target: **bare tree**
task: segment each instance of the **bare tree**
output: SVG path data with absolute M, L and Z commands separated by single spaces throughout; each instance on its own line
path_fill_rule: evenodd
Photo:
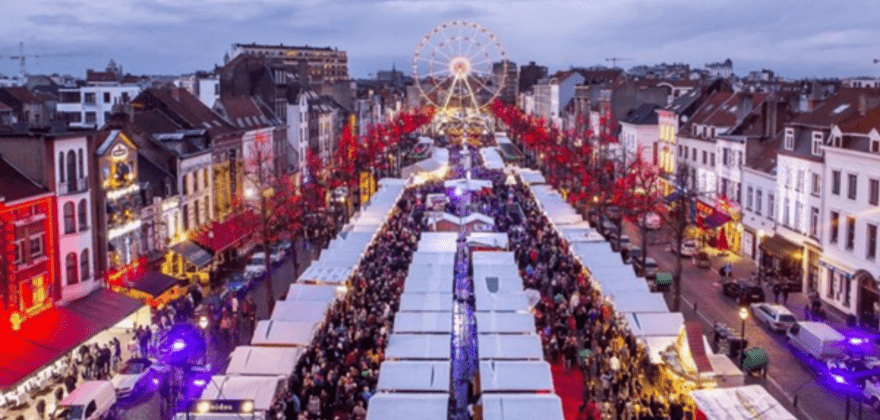
M 664 198 L 661 183 L 663 172 L 657 165 L 644 159 L 642 148 L 640 149 L 635 159 L 631 162 L 622 176 L 618 178 L 613 189 L 613 203 L 621 206 L 624 212 L 633 217 L 637 222 L 641 238 L 641 262 L 643 267 L 647 253 L 647 240 L 648 226 L 647 217 L 652 213 L 657 214 L 662 213 Z
M 671 230 L 671 245 L 674 250 L 681 250 L 681 246 L 687 238 L 687 232 L 688 228 L 695 225 L 695 203 L 697 198 L 702 195 L 697 189 L 695 180 L 691 179 L 691 167 L 686 164 L 681 164 L 676 167 L 675 178 L 675 191 L 667 199 L 668 211 L 660 213 L 664 220 Z M 676 258 L 672 286 L 673 298 L 672 311 L 680 310 L 682 259 Z M 680 251 L 675 253 L 678 255 Z

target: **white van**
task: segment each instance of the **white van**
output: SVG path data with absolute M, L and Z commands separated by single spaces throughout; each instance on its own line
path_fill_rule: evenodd
M 790 343 L 795 347 L 817 359 L 824 360 L 836 357 L 842 357 L 845 353 L 845 339 L 842 334 L 826 324 L 819 322 L 798 322 L 791 326 L 787 333 Z
M 116 418 L 116 393 L 113 384 L 109 381 L 88 381 L 81 384 L 58 405 L 52 417 L 56 420 L 102 420 L 110 418 Z

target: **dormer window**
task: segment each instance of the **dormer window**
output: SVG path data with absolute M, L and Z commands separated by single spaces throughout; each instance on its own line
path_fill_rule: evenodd
M 831 141 L 833 147 L 841 148 L 842 146 L 842 136 L 840 135 L 833 135 Z
M 821 146 L 823 141 L 823 137 L 822 132 L 818 131 L 814 131 L 812 139 L 812 154 L 815 156 L 821 156 Z
M 872 139 L 870 142 L 870 151 L 874 153 L 880 153 L 880 139 Z
M 786 150 L 793 150 L 794 148 L 794 129 L 790 128 L 786 128 L 785 130 L 784 139 L 784 146 Z

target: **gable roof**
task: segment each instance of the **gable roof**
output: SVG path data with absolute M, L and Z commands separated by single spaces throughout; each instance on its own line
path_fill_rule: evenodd
M 829 129 L 832 124 L 840 124 L 852 117 L 857 116 L 859 112 L 860 101 L 864 98 L 865 102 L 870 101 L 875 103 L 880 97 L 880 89 L 841 89 L 840 91 L 828 98 L 820 104 L 812 111 L 804 113 L 793 119 L 792 123 L 798 125 L 818 126 Z
M 256 97 L 242 96 L 235 97 L 219 98 L 216 108 L 217 112 L 226 117 L 229 122 L 241 129 L 266 128 L 281 125 L 281 123 L 262 101 Z
M 660 106 L 653 104 L 645 103 L 636 108 L 630 110 L 621 120 L 621 122 L 639 125 L 656 125 L 658 122 L 658 114 L 654 111 Z
M 695 103 L 700 97 L 702 93 L 700 89 L 693 89 L 675 99 L 672 103 L 661 109 L 667 110 L 679 115 L 683 113 Z
M 839 128 L 843 133 L 868 135 L 874 128 L 880 131 L 880 106 L 877 106 L 868 111 L 863 116 L 859 113 L 846 120 L 839 124 Z
M 219 115 L 204 104 L 196 97 L 189 92 L 182 88 L 171 87 L 160 89 L 147 89 L 142 94 L 150 95 L 164 105 L 170 113 L 177 117 L 188 125 L 187 129 L 206 129 L 213 136 L 220 136 L 237 133 L 238 129 L 226 121 Z M 136 101 L 143 99 L 139 96 Z
M 746 148 L 745 165 L 754 170 L 773 175 L 776 175 L 777 158 L 776 158 L 778 150 L 782 142 L 782 136 L 776 136 L 770 140 L 746 139 Z
M 35 95 L 24 87 L 7 87 L 2 89 L 7 92 L 13 98 L 22 103 L 33 103 L 40 102 Z
M 0 179 L 4 180 L 0 184 L 0 196 L 4 197 L 7 201 L 16 201 L 44 194 L 49 192 L 48 190 L 25 175 L 0 154 Z

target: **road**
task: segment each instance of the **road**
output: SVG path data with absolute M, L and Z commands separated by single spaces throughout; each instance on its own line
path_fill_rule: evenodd
M 299 271 L 295 275 L 294 270 L 293 258 L 289 254 L 281 264 L 272 267 L 271 278 L 276 300 L 287 294 L 289 286 L 296 280 L 299 274 L 306 269 L 311 261 L 313 253 L 308 251 L 305 243 L 300 239 L 295 242 L 296 257 L 299 263 Z M 120 420 L 161 420 L 171 418 L 171 413 L 163 414 L 160 394 L 156 392 L 143 393 L 137 397 L 130 400 L 120 401 L 118 404 Z M 216 373 L 224 372 L 232 349 L 222 345 L 212 338 L 209 348 L 209 359 L 211 360 L 212 370 Z M 257 309 L 257 319 L 267 319 L 270 314 L 267 305 L 265 280 L 258 284 L 252 293 Z M 252 333 L 252 326 L 247 325 L 242 329 L 238 331 L 238 345 L 248 345 Z
M 746 384 L 761 384 L 799 418 L 807 420 L 845 419 L 846 407 L 846 398 L 830 390 L 822 384 L 808 363 L 809 357 L 795 355 L 796 350 L 790 349 L 784 334 L 774 333 L 757 324 L 751 313 L 745 324 L 745 334 L 750 346 L 757 346 L 766 350 L 770 361 L 767 378 L 747 376 Z M 729 259 L 734 266 L 734 277 L 746 277 L 757 269 L 755 265 L 740 257 L 726 257 L 712 256 L 712 269 L 694 267 L 690 259 L 683 259 L 682 282 L 682 304 L 680 310 L 688 321 L 697 321 L 702 324 L 704 333 L 710 338 L 714 322 L 721 322 L 740 330 L 739 308 L 731 298 L 722 295 L 718 268 Z M 669 251 L 666 244 L 648 245 L 648 255 L 656 259 L 662 271 L 673 272 L 677 256 Z M 801 293 L 792 293 L 788 303 L 789 308 L 799 319 L 803 319 L 803 306 L 807 299 Z M 851 402 L 851 419 L 880 419 L 880 415 L 868 406 L 864 406 L 861 417 L 857 417 L 858 403 Z M 638 227 L 624 221 L 624 230 L 636 245 L 641 245 Z M 667 292 L 665 296 L 671 308 L 671 293 Z M 773 294 L 766 290 L 768 299 L 772 301 Z M 797 408 L 791 403 L 797 397 Z

